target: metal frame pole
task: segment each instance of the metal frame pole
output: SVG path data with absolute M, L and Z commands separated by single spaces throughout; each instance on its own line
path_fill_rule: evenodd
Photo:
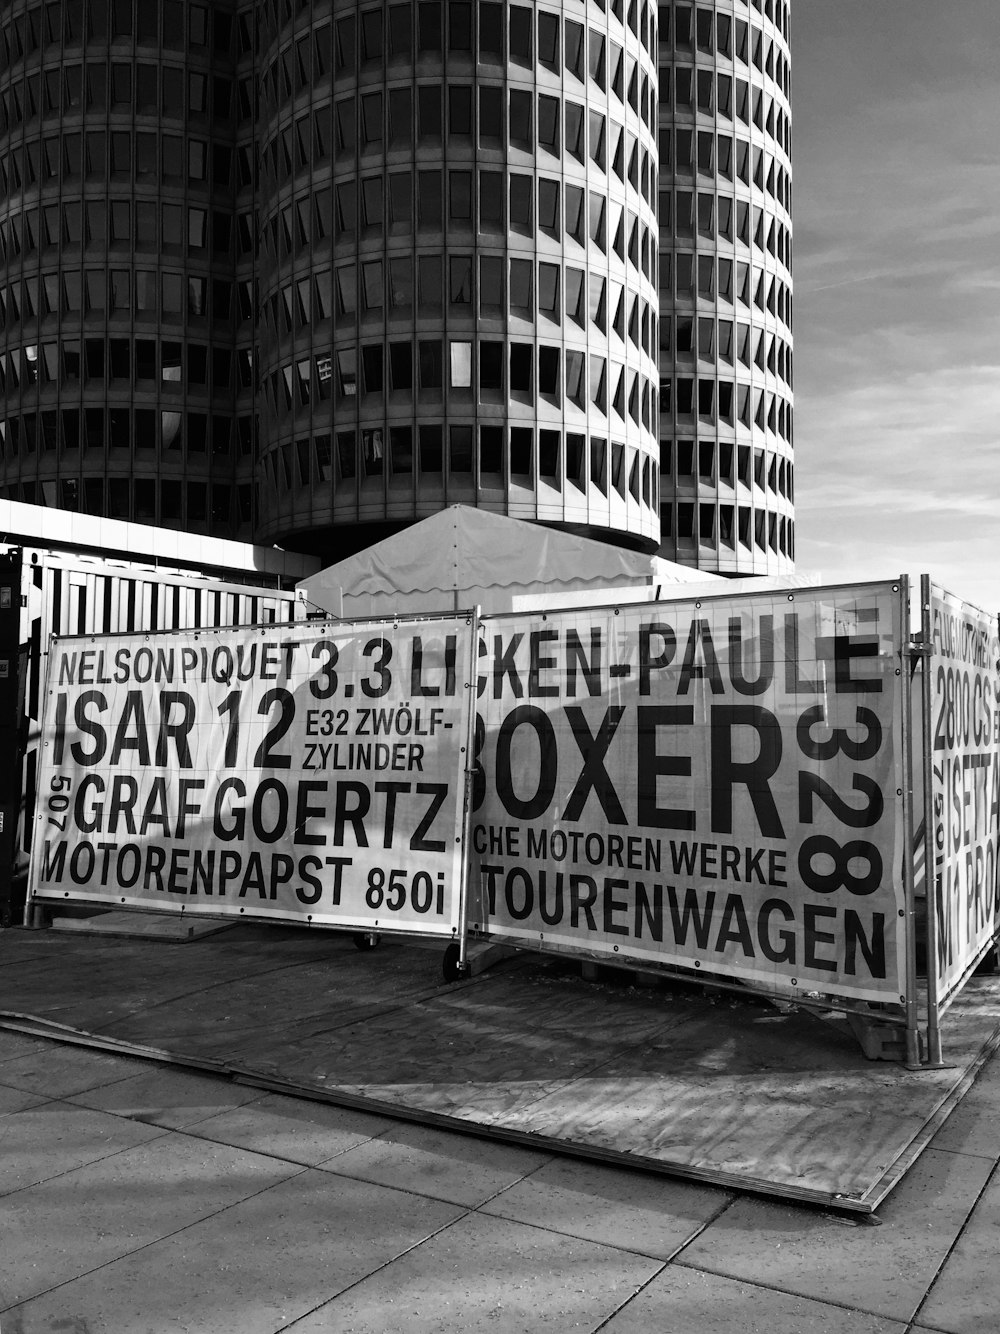
M 39 694 L 38 745 L 38 758 L 35 777 L 35 798 L 34 809 L 29 812 L 25 803 L 23 818 L 25 831 L 30 822 L 40 826 L 43 818 L 40 778 L 42 769 L 42 753 L 49 744 L 45 731 L 47 703 L 50 693 L 50 680 L 54 670 L 55 649 L 61 637 L 58 633 L 49 633 L 45 657 L 45 670 Z M 25 928 L 39 929 L 43 927 L 45 905 L 34 896 L 38 880 L 38 868 L 40 828 L 32 828 L 31 833 L 31 852 L 29 861 L 27 888 L 22 921 Z
M 927 907 L 926 938 L 927 1050 L 928 1062 L 934 1066 L 942 1063 L 940 1020 L 937 904 L 938 892 L 938 871 L 936 841 L 934 834 L 932 723 L 933 705 L 933 684 L 931 667 L 932 633 L 930 610 L 931 592 L 930 575 L 921 574 L 922 719 L 925 893 Z
M 901 768 L 903 815 L 903 862 L 905 966 L 906 1064 L 908 1068 L 920 1068 L 919 1022 L 916 959 L 916 923 L 913 848 L 914 827 L 913 816 L 911 712 L 910 698 L 912 654 L 910 648 L 909 615 L 909 578 L 904 574 L 899 580 L 900 600 L 901 723 L 902 731 Z
M 469 882 L 471 874 L 472 841 L 471 836 L 473 788 L 475 773 L 475 733 L 477 669 L 481 607 L 477 605 L 471 615 L 472 628 L 469 667 L 469 679 L 466 683 L 466 689 L 469 693 L 469 714 L 465 749 L 464 784 L 462 835 L 463 846 L 462 867 L 459 886 L 458 929 L 458 967 L 459 975 L 463 975 L 468 967 L 468 932 Z

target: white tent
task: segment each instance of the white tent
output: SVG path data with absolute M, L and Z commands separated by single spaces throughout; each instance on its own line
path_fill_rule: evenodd
M 454 505 L 351 557 L 302 580 L 296 587 L 309 604 L 344 618 L 450 611 L 480 606 L 484 614 L 615 601 L 646 601 L 671 585 L 723 583 L 714 577 L 658 558 L 467 506 Z

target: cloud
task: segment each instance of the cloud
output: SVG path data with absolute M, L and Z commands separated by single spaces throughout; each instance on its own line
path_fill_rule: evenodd
M 965 597 L 992 608 L 1000 608 L 1000 452 L 997 425 L 1000 420 L 1000 375 L 994 365 L 986 363 L 964 367 L 943 367 L 930 374 L 911 373 L 883 383 L 875 376 L 840 394 L 810 396 L 798 412 L 797 439 L 807 441 L 796 449 L 798 562 L 801 569 L 818 569 L 832 579 L 872 577 L 876 572 L 927 571 Z
M 879 7 L 866 0 L 798 0 L 793 40 L 795 160 L 795 349 L 797 557 L 800 568 L 818 568 L 835 580 L 926 569 L 961 595 L 994 608 L 1000 605 L 1000 261 L 996 221 L 1000 214 L 1000 157 L 996 147 L 997 99 L 993 53 L 1000 42 L 1000 7 L 995 0 L 962 0 L 960 22 L 954 8 L 923 0 Z

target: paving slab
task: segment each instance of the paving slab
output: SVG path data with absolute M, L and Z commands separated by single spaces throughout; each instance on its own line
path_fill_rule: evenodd
M 42 1049 L 45 1045 L 44 1040 L 35 1039 L 13 1032 L 0 1030 L 0 1065 L 9 1060 L 25 1056 Z
M 260 1192 L 301 1169 L 267 1157 L 171 1132 L 153 1132 L 153 1128 L 120 1119 L 118 1127 L 135 1135 L 156 1133 L 158 1137 L 5 1197 L 3 1202 L 5 1217 L 4 1259 L 0 1274 L 0 1310 L 43 1293 Z M 107 1115 L 73 1109 L 77 1116 Z M 144 1284 L 139 1300 L 149 1296 L 148 1285 Z M 127 1324 L 116 1328 L 135 1333 Z
M 250 1101 L 259 1096 L 256 1090 L 219 1077 L 198 1075 L 163 1065 L 144 1065 L 138 1072 L 127 1078 L 73 1095 L 69 1100 L 77 1104 L 107 1111 L 116 1115 L 170 1128 L 186 1127 Z
M 240 1147 L 274 1155 L 287 1161 L 309 1165 L 329 1162 L 338 1156 L 399 1125 L 389 1118 L 305 1099 L 273 1094 L 262 1094 L 252 1088 L 253 1100 L 198 1122 L 194 1130 L 197 1135 Z
M 967 1224 L 918 1313 L 920 1322 L 951 1334 L 981 1334 L 1000 1325 L 1000 1174 L 995 1169 L 992 1177 L 970 1216 Z M 994 1104 L 994 1129 L 997 1125 L 996 1103 Z
M 50 1100 L 46 1096 L 25 1090 L 11 1088 L 0 1085 L 0 1115 L 18 1112 L 26 1108 L 39 1105 Z
M 906 1324 L 831 1304 L 817 1302 L 746 1282 L 684 1269 L 671 1265 L 659 1274 L 602 1327 L 602 1334 L 699 1334 L 906 1334 Z
M 455 1334 L 561 1334 L 565 1331 L 595 1330 L 657 1272 L 658 1262 L 612 1248 L 472 1212 L 294 1325 L 295 1334 Z
M 1000 1062 L 993 1060 L 984 1067 L 971 1087 L 931 1141 L 933 1148 L 984 1156 L 1000 1162 L 1000 1135 L 998 1131 L 997 1114 L 1000 1107 Z
M 163 1133 L 157 1128 L 138 1125 L 106 1114 L 56 1101 L 47 1101 L 39 1105 L 16 1111 L 0 1120 L 0 1195 L 6 1195 L 119 1153 Z
M 881 1226 L 854 1225 L 824 1213 L 741 1197 L 681 1253 L 678 1263 L 834 1304 L 848 1300 L 858 1310 L 905 1322 L 912 1320 L 928 1287 L 951 1249 L 991 1171 L 991 1164 L 982 1158 L 927 1149 L 880 1210 Z
M 191 1334 L 273 1334 L 407 1252 L 460 1215 L 460 1208 L 308 1170 L 178 1232 L 19 1306 L 3 1318 L 20 1334 L 47 1334 L 54 1330 L 86 1330 L 88 1334 Z M 345 1332 L 349 1325 L 327 1326 Z
M 482 1212 L 645 1255 L 666 1260 L 724 1210 L 734 1197 L 730 1193 L 712 1187 L 669 1181 L 641 1172 L 560 1158 L 552 1160 L 480 1207 Z
M 2 1070 L 5 1085 L 55 1098 L 61 1098 L 133 1076 L 146 1068 L 143 1062 L 131 1057 L 102 1054 L 84 1048 L 48 1042 L 35 1050 L 4 1062 Z
M 549 1161 L 552 1156 L 544 1151 L 533 1151 L 470 1136 L 460 1136 L 433 1128 L 417 1125 L 396 1126 L 322 1164 L 324 1170 L 396 1187 L 474 1208 Z

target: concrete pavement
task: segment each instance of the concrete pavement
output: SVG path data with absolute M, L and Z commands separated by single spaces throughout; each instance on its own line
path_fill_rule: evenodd
M 606 1330 L 614 1334 L 919 1334 L 992 1334 L 1000 1324 L 1000 1061 L 994 1058 L 922 1156 L 880 1209 L 876 1222 L 548 1154 L 253 1089 L 228 1079 L 2 1031 L 0 1043 L 0 1334 L 175 1334 L 263 1334 L 292 1329 L 298 1334 L 502 1334 Z

